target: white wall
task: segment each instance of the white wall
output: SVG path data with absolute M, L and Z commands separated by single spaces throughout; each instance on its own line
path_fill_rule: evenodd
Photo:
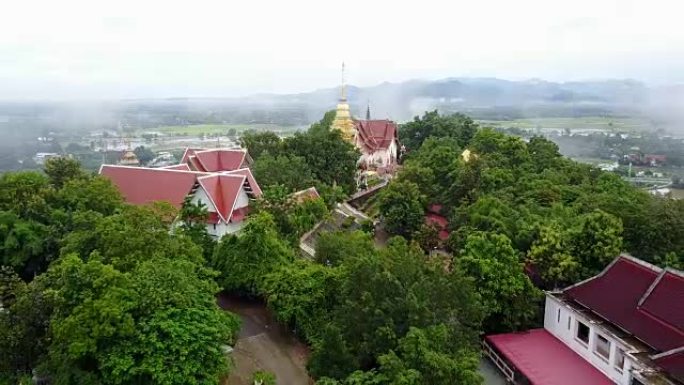
M 247 207 L 249 204 L 249 198 L 246 192 L 245 191 L 244 187 L 242 187 L 238 195 L 237 201 L 236 202 L 234 208 L 240 208 Z
M 222 237 L 223 235 L 238 232 L 243 226 L 243 220 L 239 223 L 226 223 L 221 220 L 215 226 L 212 224 L 207 224 L 206 228 L 209 234 L 218 238 Z M 204 189 L 200 186 L 196 191 L 191 201 L 194 205 L 200 202 L 204 204 L 209 212 L 215 212 L 217 211 L 215 207 Z M 249 199 L 243 187 L 238 196 L 235 206 L 235 208 L 240 208 L 248 206 L 249 202 Z
M 362 155 L 362 160 L 366 163 L 367 167 L 372 169 L 377 166 L 382 167 L 388 167 L 396 159 L 397 153 L 397 148 L 396 141 L 392 141 L 388 149 L 384 150 L 379 150 L 372 153 L 366 155 Z
M 544 328 L 612 380 L 620 385 L 630 385 L 630 370 L 634 363 L 625 353 L 633 349 L 621 342 L 598 324 L 592 324 L 584 315 L 565 305 L 548 293 L 546 299 L 544 323 Z M 610 342 L 610 355 L 607 361 L 596 353 L 594 349 L 598 332 Z M 576 338 L 577 328 L 577 320 L 590 327 L 589 342 L 585 344 Z M 621 372 L 615 368 L 616 352 L 619 347 L 625 354 L 625 363 Z M 560 309 L 560 321 L 558 321 L 558 313 Z M 570 321 L 570 327 L 568 330 L 568 317 Z
M 205 190 L 201 186 L 196 190 L 190 203 L 195 204 L 200 203 L 204 204 L 207 209 L 207 211 L 211 212 L 215 212 L 217 211 L 215 207 L 209 198 Z

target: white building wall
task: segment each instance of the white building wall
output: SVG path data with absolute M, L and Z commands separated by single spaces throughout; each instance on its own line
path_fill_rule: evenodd
M 631 378 L 630 370 L 635 363 L 626 355 L 632 348 L 621 342 L 598 324 L 593 323 L 582 314 L 561 302 L 547 293 L 545 307 L 544 328 L 553 335 L 559 339 L 570 348 L 616 383 L 622 385 L 630 385 Z M 610 355 L 607 361 L 594 350 L 597 338 L 597 333 L 599 333 L 610 342 Z M 588 326 L 590 330 L 588 345 L 576 337 L 578 321 Z M 618 347 L 625 354 L 624 365 L 622 371 L 618 370 L 615 365 Z
M 368 168 L 381 167 L 387 167 L 391 165 L 397 156 L 397 146 L 396 141 L 393 140 L 390 145 L 386 150 L 379 150 L 369 154 L 362 155 L 362 158 Z M 361 149 L 363 148 L 356 145 Z
M 227 234 L 231 234 L 241 230 L 244 225 L 244 220 L 238 223 L 226 223 L 221 221 L 215 225 L 211 224 L 206 225 L 207 232 L 211 235 L 220 238 Z
M 239 208 L 247 207 L 249 204 L 249 198 L 243 186 L 240 191 L 236 202 L 234 208 L 238 209 Z
M 221 220 L 216 224 L 207 224 L 206 227 L 208 233 L 213 236 L 219 238 L 226 234 L 231 234 L 240 230 L 243 226 L 243 221 L 236 223 L 226 223 Z M 217 211 L 215 207 L 204 189 L 200 186 L 196 191 L 191 201 L 192 204 L 203 203 L 206 207 L 208 212 L 215 212 Z M 243 187 L 238 196 L 235 206 L 235 208 L 247 207 L 249 204 L 249 199 Z
M 207 209 L 207 211 L 211 212 L 215 212 L 217 211 L 211 200 L 204 189 L 200 186 L 196 191 L 193 196 L 191 203 L 194 204 L 200 203 L 204 204 Z

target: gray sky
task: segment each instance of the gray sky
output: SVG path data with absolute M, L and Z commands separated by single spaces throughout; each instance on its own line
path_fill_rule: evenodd
M 219 1 L 93 0 L 5 1 L 0 12 L 0 99 L 57 99 L 192 96 L 236 96 L 260 92 L 297 92 L 338 85 L 340 61 L 347 62 L 349 83 L 366 86 L 385 81 L 400 81 L 414 78 L 433 79 L 452 76 L 490 76 L 511 79 L 542 78 L 550 80 L 568 80 L 629 77 L 653 83 L 684 83 L 684 3 L 676 0 L 444 0 L 351 0 L 334 2 L 326 0 L 223 0 Z

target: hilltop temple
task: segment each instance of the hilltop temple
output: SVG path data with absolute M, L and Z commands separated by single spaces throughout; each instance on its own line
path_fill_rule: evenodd
M 370 107 L 368 107 L 365 120 L 354 119 L 351 114 L 350 107 L 347 100 L 346 89 L 344 78 L 344 64 L 342 70 L 342 80 L 340 98 L 337 105 L 335 118 L 331 127 L 340 131 L 344 139 L 350 142 L 362 153 L 358 163 L 359 167 L 365 171 L 372 171 L 382 175 L 387 174 L 392 174 L 396 167 L 399 153 L 399 148 L 397 124 L 390 120 L 372 120 L 370 116 Z

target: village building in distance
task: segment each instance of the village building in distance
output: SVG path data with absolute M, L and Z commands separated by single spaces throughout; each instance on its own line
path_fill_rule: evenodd
M 208 233 L 217 238 L 239 231 L 243 226 L 251 201 L 260 197 L 262 193 L 249 168 L 251 160 L 246 150 L 240 149 L 186 149 L 180 164 L 159 168 L 150 168 L 121 165 L 101 165 L 100 174 L 112 181 L 121 193 L 126 202 L 131 204 L 142 205 L 158 201 L 167 201 L 179 210 L 189 196 L 191 204 L 201 204 L 205 206 L 209 214 L 206 225 Z
M 667 385 L 684 384 L 684 272 L 672 269 L 663 269 L 632 257 L 623 255 L 617 258 L 598 275 L 559 291 L 547 292 L 543 328 L 520 333 L 511 333 L 487 336 L 483 342 L 484 352 L 504 374 L 510 383 L 541 385 L 576 385 L 580 384 L 603 385 Z
M 394 174 L 397 165 L 400 149 L 398 138 L 398 127 L 396 123 L 388 119 L 380 120 L 372 120 L 370 114 L 370 106 L 368 107 L 365 120 L 354 119 L 351 114 L 346 93 L 346 85 L 344 79 L 344 64 L 342 70 L 342 81 L 340 98 L 336 108 L 336 114 L 331 128 L 341 131 L 343 138 L 354 145 L 362 154 L 357 164 L 363 173 L 376 173 L 382 176 Z

